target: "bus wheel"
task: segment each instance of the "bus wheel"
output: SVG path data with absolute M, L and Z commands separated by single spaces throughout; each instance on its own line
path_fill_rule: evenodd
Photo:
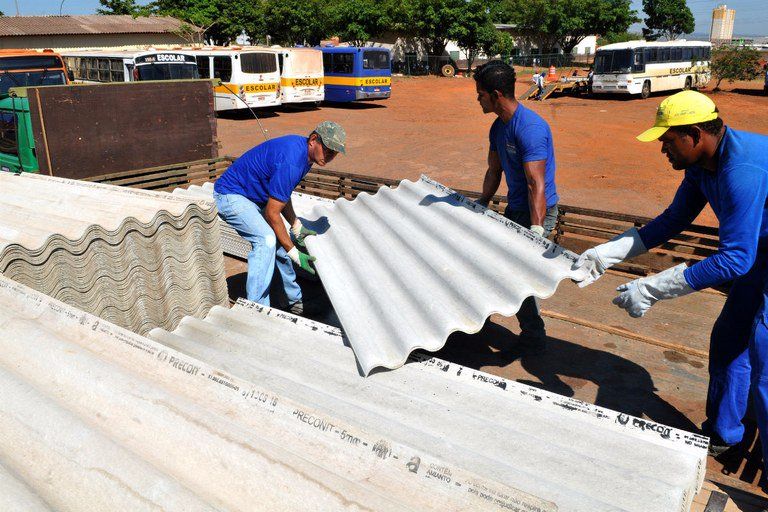
M 441 68 L 441 75 L 444 77 L 452 77 L 454 76 L 456 71 L 452 64 L 444 64 Z
M 685 84 L 683 90 L 690 90 L 692 86 L 692 79 L 689 75 L 687 78 L 686 76 Z
M 650 95 L 651 91 L 651 86 L 650 81 L 645 81 L 643 84 L 641 92 L 641 96 L 643 99 L 647 99 Z

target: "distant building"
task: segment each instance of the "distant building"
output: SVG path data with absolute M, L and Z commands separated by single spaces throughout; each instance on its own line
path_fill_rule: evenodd
M 729 42 L 732 40 L 735 15 L 735 9 L 728 9 L 726 5 L 723 4 L 713 9 L 710 36 L 710 41 L 714 43 L 723 42 Z
M 102 48 L 109 49 L 131 49 L 149 46 L 176 45 L 189 44 L 202 39 L 202 29 L 168 16 L 134 17 L 128 15 L 84 15 L 80 16 L 0 16 L 0 49 L 41 49 L 50 48 L 58 51 L 80 49 Z

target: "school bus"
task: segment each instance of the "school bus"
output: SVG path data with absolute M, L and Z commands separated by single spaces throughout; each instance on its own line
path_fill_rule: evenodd
M 324 77 L 322 52 L 315 48 L 293 47 L 274 47 L 269 48 L 277 54 L 281 75 L 281 100 L 282 104 L 291 103 L 318 103 L 324 100 Z
M 265 48 L 232 46 L 234 47 L 209 47 L 187 50 L 195 56 L 200 78 L 219 78 L 222 83 L 214 89 L 216 111 L 237 110 L 235 109 L 273 107 L 281 105 L 280 88 L 280 75 L 277 53 L 271 49 Z
M 387 48 L 367 47 L 322 47 L 324 72 L 325 92 L 325 100 L 333 102 L 347 102 L 365 100 L 378 100 L 390 98 L 391 93 L 391 65 L 390 52 Z
M 0 50 L 0 94 L 6 94 L 10 88 L 15 87 L 58 85 L 65 85 L 69 83 L 69 77 L 61 56 L 51 50 L 36 51 L 32 50 Z

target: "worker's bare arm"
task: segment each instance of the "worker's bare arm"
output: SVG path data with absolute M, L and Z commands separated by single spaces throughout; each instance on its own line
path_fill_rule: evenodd
M 484 177 L 482 193 L 478 201 L 483 204 L 487 204 L 495 194 L 500 186 L 503 169 L 497 152 L 489 149 L 488 158 L 488 168 Z
M 546 164 L 546 160 L 538 160 L 530 162 L 524 162 L 523 167 L 527 183 L 531 225 L 543 226 L 544 219 L 546 214 L 545 178 Z
M 274 232 L 276 236 L 278 244 L 288 251 L 295 246 L 294 245 L 286 228 L 281 215 L 288 203 L 283 202 L 271 197 L 270 197 L 265 208 L 264 217 Z
M 294 210 L 292 204 L 292 200 L 290 199 L 286 202 L 282 212 L 283 216 L 288 223 L 289 227 L 293 225 L 297 218 Z

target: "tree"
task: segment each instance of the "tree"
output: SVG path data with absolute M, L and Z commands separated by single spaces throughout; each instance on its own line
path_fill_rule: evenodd
M 721 81 L 726 79 L 730 84 L 737 80 L 752 80 L 761 74 L 760 67 L 761 56 L 757 49 L 744 46 L 723 46 L 713 50 L 710 64 L 710 68 L 713 78 L 717 80 L 714 90 L 718 92 Z
M 324 38 L 329 35 L 326 20 L 328 16 L 327 3 L 323 0 L 265 0 L 265 17 L 268 23 L 268 31 L 274 42 L 291 46 L 297 44 L 317 45 Z
M 393 2 L 382 2 L 375 0 L 334 0 L 327 6 L 327 11 L 330 22 L 330 33 L 339 37 L 342 41 L 346 41 L 358 46 L 364 45 L 366 41 L 379 37 L 392 26 L 392 20 L 390 16 L 390 10 Z
M 478 54 L 494 45 L 498 40 L 498 31 L 491 21 L 489 11 L 485 0 L 466 0 L 461 8 L 456 10 L 456 16 L 453 24 L 448 30 L 447 35 L 467 54 L 467 69 L 471 71 L 473 62 Z
M 494 11 L 495 18 L 500 22 L 514 24 L 522 35 L 535 44 L 543 51 L 558 47 L 565 53 L 570 53 L 586 36 L 614 32 L 626 32 L 630 25 L 638 20 L 635 10 L 631 10 L 631 0 L 503 0 Z
M 634 32 L 611 32 L 606 34 L 605 34 L 598 38 L 597 43 L 598 46 L 603 46 L 609 44 L 640 40 L 644 39 L 642 33 Z
M 443 55 L 448 42 L 456 32 L 456 28 L 466 21 L 467 9 L 467 0 L 413 0 L 413 7 L 410 11 L 411 18 L 410 22 L 416 36 L 425 45 L 430 55 Z
M 137 5 L 135 0 L 99 0 L 99 2 L 102 7 L 97 9 L 97 14 L 106 15 L 137 15 L 141 8 Z
M 153 14 L 172 16 L 192 25 L 203 28 L 204 39 L 216 45 L 225 45 L 234 42 L 239 35 L 244 32 L 252 39 L 263 34 L 265 25 L 262 5 L 259 1 L 253 2 L 246 0 L 156 0 L 152 5 Z M 197 35 L 190 25 L 181 25 L 179 35 L 193 43 Z
M 695 22 L 691 11 L 687 5 L 686 0 L 643 0 L 643 9 L 647 17 L 645 20 L 646 27 L 642 29 L 645 38 L 652 41 L 663 37 L 670 41 L 676 39 L 679 35 L 693 33 L 695 26 Z

